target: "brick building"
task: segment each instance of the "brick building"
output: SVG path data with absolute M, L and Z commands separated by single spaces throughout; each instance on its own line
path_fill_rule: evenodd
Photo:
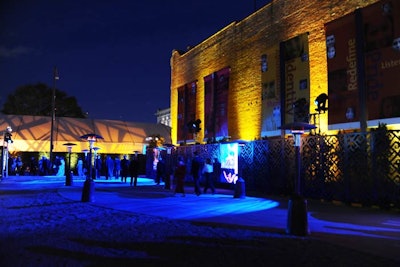
M 171 57 L 171 135 L 173 143 L 185 142 L 189 140 L 200 142 L 230 138 L 234 140 L 253 140 L 268 136 L 277 136 L 283 134 L 279 127 L 284 124 L 294 121 L 306 121 L 317 126 L 319 132 L 324 133 L 341 130 L 358 129 L 364 130 L 383 122 L 393 127 L 400 115 L 396 113 L 384 117 L 374 113 L 376 104 L 370 99 L 371 83 L 370 59 L 379 52 L 384 60 L 379 64 L 389 64 L 384 77 L 379 78 L 394 84 L 400 84 L 400 76 L 393 73 L 400 73 L 400 51 L 394 51 L 395 38 L 390 46 L 371 51 L 365 48 L 367 26 L 376 24 L 390 16 L 394 28 L 391 33 L 396 37 L 400 37 L 399 20 L 400 14 L 398 1 L 354 0 L 274 0 L 241 21 L 234 21 L 199 44 L 184 51 L 174 50 Z M 314 99 L 324 94 L 328 95 L 328 110 L 321 112 L 314 104 Z M 383 102 L 383 96 L 399 103 L 394 93 L 395 89 L 385 87 L 386 94 L 378 97 L 379 103 Z M 198 119 L 202 120 L 200 132 L 194 132 L 187 126 Z M 329 35 L 336 44 L 336 55 L 328 57 L 327 53 L 331 48 Z M 344 75 L 344 91 L 335 91 Z

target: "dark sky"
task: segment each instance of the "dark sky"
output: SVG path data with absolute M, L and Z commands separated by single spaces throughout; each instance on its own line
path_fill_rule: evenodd
M 189 45 L 196 45 L 233 21 L 240 21 L 265 4 L 270 0 L 203 0 L 199 1 L 167 0 L 138 1 L 134 0 L 17 0 L 0 0 L 0 107 L 8 96 L 19 86 L 41 82 L 53 86 L 53 67 L 57 67 L 60 79 L 55 86 L 71 96 L 75 96 L 83 110 L 88 112 L 90 118 L 123 120 L 139 122 L 156 122 L 155 111 L 170 107 L 170 58 L 173 49 L 184 49 Z

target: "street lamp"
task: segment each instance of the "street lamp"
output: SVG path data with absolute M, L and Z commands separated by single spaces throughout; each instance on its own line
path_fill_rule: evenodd
M 295 193 L 290 197 L 288 205 L 288 213 L 287 226 L 286 233 L 300 236 L 304 236 L 309 234 L 308 220 L 307 209 L 307 200 L 303 196 L 302 184 L 301 171 L 301 157 L 300 153 L 301 147 L 301 135 L 307 130 L 315 129 L 317 127 L 314 125 L 302 122 L 294 122 L 283 125 L 279 128 L 283 130 L 290 130 L 294 137 L 294 142 L 296 158 L 296 168 Z
M 13 142 L 12 139 L 12 128 L 9 126 L 7 126 L 3 137 L 2 164 L 1 176 L 7 177 L 8 175 L 8 168 L 9 148 L 9 144 Z
M 65 185 L 67 186 L 71 186 L 73 182 L 73 176 L 71 170 L 71 157 L 72 147 L 76 145 L 75 143 L 64 143 L 66 144 L 62 144 L 67 147 L 68 157 L 68 163 L 67 168 L 65 174 L 66 178 Z
M 103 139 L 103 137 L 99 135 L 92 133 L 88 134 L 86 134 L 80 137 L 80 138 L 88 141 L 89 143 L 89 167 L 88 174 L 84 183 L 84 184 L 81 201 L 84 202 L 94 202 L 94 182 L 92 176 L 92 152 L 94 144 L 97 140 L 98 139 Z
M 56 117 L 56 109 L 55 105 L 56 95 L 56 81 L 60 79 L 59 78 L 58 71 L 56 67 L 54 67 L 53 76 L 53 86 L 52 90 L 51 109 L 52 109 L 51 112 L 52 116 L 51 121 L 50 143 L 50 162 L 53 163 L 53 151 L 54 147 L 53 143 L 54 135 L 54 124 Z

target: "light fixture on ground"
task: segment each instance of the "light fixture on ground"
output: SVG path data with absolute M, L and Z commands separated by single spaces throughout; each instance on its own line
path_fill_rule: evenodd
M 76 145 L 75 143 L 64 143 L 66 144 L 62 144 L 67 147 L 68 157 L 68 162 L 67 167 L 65 173 L 66 178 L 65 183 L 66 186 L 71 186 L 73 182 L 73 175 L 71 171 L 71 157 L 72 147 Z
M 301 135 L 307 130 L 315 129 L 317 127 L 311 124 L 300 122 L 294 122 L 283 125 L 279 128 L 283 130 L 290 130 L 294 138 L 294 143 L 296 159 L 296 170 L 295 191 L 289 200 L 288 207 L 288 215 L 286 233 L 295 235 L 300 236 L 305 236 L 309 234 L 307 207 L 307 201 L 303 195 L 301 169 L 301 157 L 300 153 L 301 149 Z
M 89 141 L 89 153 L 88 157 L 89 161 L 89 166 L 88 173 L 87 173 L 83 188 L 81 201 L 84 202 L 94 202 L 94 194 L 95 184 L 92 177 L 93 167 L 92 160 L 93 162 L 92 155 L 92 151 L 94 147 L 94 143 L 99 139 L 103 139 L 103 137 L 99 135 L 92 133 L 88 134 L 86 134 L 80 137 L 80 138 Z

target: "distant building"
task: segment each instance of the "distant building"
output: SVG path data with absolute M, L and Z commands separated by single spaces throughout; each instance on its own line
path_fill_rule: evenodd
M 157 123 L 163 124 L 168 126 L 171 127 L 171 119 L 170 108 L 165 108 L 167 109 L 158 109 L 156 113 L 155 114 L 157 117 Z

